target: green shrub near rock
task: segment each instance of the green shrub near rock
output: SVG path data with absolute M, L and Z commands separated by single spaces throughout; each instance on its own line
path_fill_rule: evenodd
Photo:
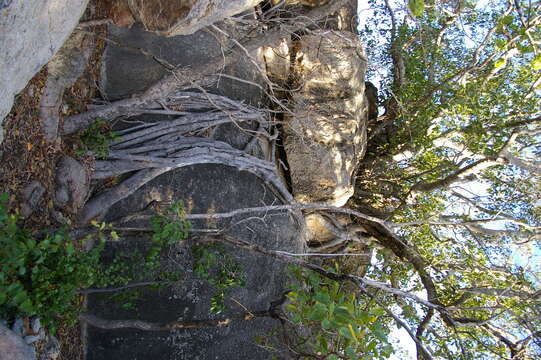
M 17 224 L 18 214 L 8 214 L 7 207 L 7 196 L 3 193 L 0 198 L 0 317 L 9 318 L 21 313 L 28 316 L 37 315 L 42 319 L 43 324 L 53 329 L 59 316 L 65 321 L 74 321 L 78 312 L 78 291 L 93 285 L 97 279 L 101 251 L 104 243 L 103 238 L 88 252 L 79 251 L 67 235 L 67 231 L 62 229 L 54 233 L 48 233 L 40 241 L 27 230 L 20 228 Z

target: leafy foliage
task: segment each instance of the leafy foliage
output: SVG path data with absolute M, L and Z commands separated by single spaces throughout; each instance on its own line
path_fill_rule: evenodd
M 210 311 L 216 314 L 222 313 L 225 309 L 225 298 L 230 292 L 233 287 L 245 285 L 245 275 L 241 265 L 234 260 L 225 250 L 220 244 L 205 244 L 192 247 L 192 252 L 194 260 L 193 267 L 194 273 L 211 284 L 217 293 L 211 299 Z
M 143 282 L 153 282 L 152 288 L 157 288 L 178 281 L 183 277 L 180 271 L 159 271 L 161 263 L 160 258 L 162 252 L 169 247 L 186 239 L 191 226 L 190 222 L 186 221 L 186 215 L 183 208 L 183 202 L 179 200 L 166 209 L 160 210 L 151 218 L 150 225 L 153 232 L 150 247 L 141 251 L 136 249 L 125 252 L 116 253 L 111 261 L 101 266 L 96 284 L 97 288 L 122 287 L 132 283 Z M 110 299 L 125 309 L 135 308 L 136 301 L 140 298 L 140 289 L 131 288 L 109 294 Z
M 103 159 L 108 156 L 110 143 L 119 138 L 114 132 L 109 129 L 110 123 L 102 119 L 98 118 L 83 132 L 81 136 L 82 148 L 77 151 L 78 155 L 82 155 L 88 152 L 92 152 L 99 159 Z
M 540 198 L 541 164 L 538 160 L 541 150 L 541 74 L 539 65 L 541 32 L 541 3 L 522 1 L 408 1 L 405 8 L 401 3 L 372 0 L 370 6 L 375 15 L 369 18 L 361 35 L 366 41 L 371 65 L 369 75 L 380 80 L 380 91 L 386 111 L 384 115 L 385 130 L 371 134 L 372 140 L 368 145 L 368 156 L 359 173 L 354 206 L 393 222 L 393 229 L 415 256 L 415 264 L 390 246 L 378 251 L 378 256 L 368 273 L 370 277 L 412 292 L 427 291 L 427 278 L 434 284 L 438 302 L 450 308 L 454 317 L 471 320 L 470 326 L 453 326 L 435 315 L 428 320 L 422 340 L 434 348 L 433 355 L 445 358 L 508 358 L 519 353 L 533 357 L 541 355 L 539 292 L 541 281 L 541 235 Z M 408 302 L 381 295 L 380 300 L 389 307 L 398 306 L 404 318 L 413 329 L 420 327 L 424 313 Z
M 6 206 L 7 196 L 3 194 L 0 200 L 0 317 L 8 318 L 16 314 L 35 315 L 40 316 L 44 325 L 48 326 L 54 331 L 57 318 L 61 317 L 63 321 L 70 322 L 75 321 L 79 307 L 77 291 L 95 284 L 98 274 L 100 254 L 105 240 L 102 236 L 98 236 L 97 242 L 89 252 L 78 251 L 64 229 L 45 235 L 44 239 L 38 240 L 27 231 L 17 226 L 18 217 L 14 214 L 8 214 Z
M 304 354 L 305 358 L 346 359 L 387 359 L 393 352 L 392 346 L 388 342 L 389 327 L 383 323 L 384 310 L 376 305 L 366 306 L 358 296 L 356 292 L 345 292 L 342 284 L 322 277 L 314 272 L 291 267 L 291 272 L 295 281 L 290 284 L 291 290 L 288 295 L 290 302 L 286 307 L 289 320 L 299 328 L 308 329 L 310 335 L 301 337 L 295 351 Z M 316 353 L 318 357 L 312 355 Z
M 54 233 L 46 233 L 43 239 L 37 239 L 30 232 L 17 226 L 18 215 L 9 214 L 7 208 L 7 195 L 1 194 L 0 201 L 0 318 L 10 318 L 17 316 L 39 316 L 43 324 L 53 331 L 60 321 L 71 324 L 76 321 L 81 306 L 78 291 L 94 287 L 100 288 L 121 287 L 135 282 L 151 280 L 157 284 L 177 281 L 180 277 L 179 272 L 156 272 L 159 265 L 159 255 L 164 248 L 187 237 L 190 223 L 186 221 L 181 202 L 176 203 L 152 219 L 153 227 L 155 231 L 151 246 L 144 255 L 139 251 L 117 254 L 109 264 L 103 264 L 102 253 L 105 243 L 105 232 L 113 239 L 118 239 L 117 233 L 110 230 L 110 225 L 93 223 L 98 233 L 85 241 L 93 241 L 93 247 L 86 252 L 76 247 L 64 227 Z M 122 308 L 132 308 L 139 294 L 139 289 L 130 289 L 111 294 L 113 300 L 120 303 Z

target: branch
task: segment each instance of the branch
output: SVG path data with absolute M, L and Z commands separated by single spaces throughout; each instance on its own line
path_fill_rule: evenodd
M 229 317 L 217 320 L 206 319 L 204 320 L 180 321 L 174 321 L 167 323 L 158 323 L 139 320 L 107 320 L 88 313 L 84 313 L 79 316 L 79 319 L 95 327 L 108 330 L 115 329 L 131 328 L 146 331 L 168 331 L 178 329 L 214 327 L 220 327 L 227 326 L 234 321 L 243 320 L 251 320 L 262 317 L 271 317 L 270 311 L 263 311 L 261 312 L 251 312 L 241 316 Z

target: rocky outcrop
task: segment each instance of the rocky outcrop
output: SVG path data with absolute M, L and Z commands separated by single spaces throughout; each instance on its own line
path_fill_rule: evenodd
M 230 359 L 241 360 L 283 358 L 256 343 L 255 336 L 263 336 L 280 327 L 279 321 L 267 317 L 248 321 L 234 321 L 229 326 L 194 329 L 177 329 L 167 332 L 146 332 L 134 329 L 103 330 L 88 325 L 86 335 L 86 360 L 129 359 Z M 182 200 L 188 213 L 216 213 L 265 204 L 279 204 L 281 200 L 270 187 L 249 172 L 222 165 L 200 164 L 168 172 L 156 178 L 113 206 L 104 220 L 109 222 L 146 209 L 149 203 Z M 192 238 L 172 246 L 162 260 L 163 271 L 181 271 L 183 280 L 159 290 L 144 289 L 133 310 L 122 309 L 118 303 L 97 294 L 88 297 L 88 311 L 105 319 L 138 319 L 156 322 L 169 321 L 174 319 L 187 321 L 209 318 L 210 297 L 215 294 L 210 285 L 196 276 L 192 271 L 193 259 L 190 247 L 195 244 Z M 268 248 L 300 253 L 305 252 L 305 243 L 300 226 L 292 215 L 285 213 L 239 215 L 230 220 L 192 221 L 193 229 L 224 229 L 224 234 Z M 268 308 L 270 303 L 280 298 L 286 288 L 287 272 L 284 263 L 242 250 L 226 247 L 228 253 L 241 263 L 246 275 L 246 286 L 234 288 L 227 302 L 228 309 L 222 316 L 244 314 L 244 308 L 254 311 Z M 119 43 L 144 50 L 180 67 L 221 56 L 220 42 L 209 31 L 200 31 L 191 35 L 165 38 L 145 31 L 136 25 L 129 29 L 110 25 L 108 36 Z M 107 98 L 121 98 L 145 89 L 164 75 L 167 70 L 145 55 L 109 44 L 105 52 L 102 84 Z M 256 84 L 264 85 L 263 78 L 249 58 L 240 58 L 235 63 L 225 68 L 223 72 L 247 81 L 238 81 L 222 77 L 214 84 L 205 86 L 206 91 L 259 106 L 264 99 L 264 94 Z M 243 131 L 244 123 L 219 126 L 208 136 L 244 150 L 253 137 L 253 132 Z M 106 253 L 129 251 L 149 243 L 149 237 L 143 234 L 123 237 L 108 248 Z M 135 121 L 159 121 L 169 119 L 166 115 L 141 115 Z M 135 220 L 126 225 L 135 227 L 143 224 Z M 263 157 L 256 144 L 253 153 Z M 257 124 L 250 124 L 252 130 L 257 129 Z M 283 345 L 276 348 L 282 351 L 287 348 Z
M 182 0 L 178 1 L 166 0 L 123 0 L 126 5 L 119 5 L 120 7 L 129 9 L 134 20 L 142 23 L 147 31 L 151 31 L 164 36 L 186 35 L 192 34 L 201 29 L 216 22 L 243 12 L 252 8 L 258 4 L 262 0 Z
M 321 31 L 302 37 L 294 46 L 294 62 L 291 71 L 299 90 L 292 93 L 293 115 L 288 116 L 286 120 L 284 144 L 291 175 L 292 188 L 296 199 L 302 203 L 323 202 L 336 206 L 343 206 L 352 195 L 354 184 L 353 177 L 356 165 L 363 158 L 366 146 L 366 133 L 367 107 L 365 99 L 365 82 L 366 58 L 360 41 L 353 33 Z
M 13 103 L 13 97 L 23 89 L 27 83 L 55 54 L 74 29 L 86 7 L 88 0 L 45 0 L 41 1 L 0 1 L 0 61 L 0 85 L 0 124 L 10 110 Z M 3 130 L 0 129 L 0 143 L 3 138 Z
M 35 360 L 36 358 L 35 350 L 24 341 L 23 338 L 0 323 L 0 360 Z

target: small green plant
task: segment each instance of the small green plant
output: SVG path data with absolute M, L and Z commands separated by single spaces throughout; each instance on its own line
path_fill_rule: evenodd
M 110 130 L 108 122 L 97 117 L 96 120 L 85 130 L 81 136 L 81 140 L 83 147 L 77 151 L 77 155 L 83 155 L 90 151 L 95 154 L 96 158 L 102 159 L 107 157 L 109 153 L 109 148 L 111 143 L 119 137 L 114 132 Z
M 152 282 L 151 288 L 158 288 L 181 279 L 181 273 L 173 271 L 158 271 L 160 264 L 160 255 L 165 248 L 186 239 L 192 224 L 185 220 L 186 215 L 183 209 L 183 202 L 179 200 L 166 209 L 160 210 L 151 218 L 150 223 L 153 234 L 150 248 L 144 251 L 134 250 L 127 252 L 120 252 L 115 255 L 111 262 L 102 266 L 96 284 L 97 288 L 120 287 L 136 282 Z M 134 288 L 116 292 L 109 295 L 110 299 L 125 309 L 133 309 L 141 293 L 140 289 Z
M 224 300 L 234 286 L 245 286 L 245 276 L 241 264 L 237 263 L 225 250 L 220 244 L 205 244 L 193 247 L 192 252 L 194 260 L 193 269 L 195 274 L 209 282 L 214 288 L 216 293 L 211 299 L 210 311 L 216 314 L 222 313 L 225 309 L 225 305 Z
M 151 218 L 150 223 L 151 228 L 154 233 L 151 240 L 153 244 L 146 257 L 146 266 L 149 268 L 154 268 L 158 265 L 157 263 L 159 254 L 164 247 L 172 245 L 186 239 L 191 228 L 191 223 L 185 220 L 186 216 L 184 210 L 182 201 L 177 201 L 168 208 L 164 210 L 159 210 L 158 213 Z
M 383 309 L 374 305 L 368 307 L 362 306 L 355 292 L 347 292 L 342 290 L 340 283 L 327 279 L 312 271 L 291 267 L 290 270 L 294 281 L 289 285 L 292 290 L 287 295 L 290 302 L 286 307 L 288 318 L 293 325 L 310 331 L 306 339 L 300 339 L 297 348 L 302 353 L 317 354 L 331 360 L 346 359 L 386 359 L 392 354 L 393 350 L 387 339 L 389 330 L 380 320 L 385 314 Z
M 0 318 L 10 318 L 17 315 L 39 315 L 44 325 L 54 331 L 56 322 L 61 315 L 63 322 L 73 323 L 77 316 L 79 307 L 77 291 L 91 286 L 95 283 L 99 266 L 100 254 L 103 248 L 104 240 L 102 236 L 98 236 L 98 242 L 89 252 L 83 252 L 76 250 L 65 229 L 52 233 L 46 234 L 44 238 L 39 241 L 28 231 L 17 226 L 18 215 L 7 213 L 7 194 L 0 194 Z

